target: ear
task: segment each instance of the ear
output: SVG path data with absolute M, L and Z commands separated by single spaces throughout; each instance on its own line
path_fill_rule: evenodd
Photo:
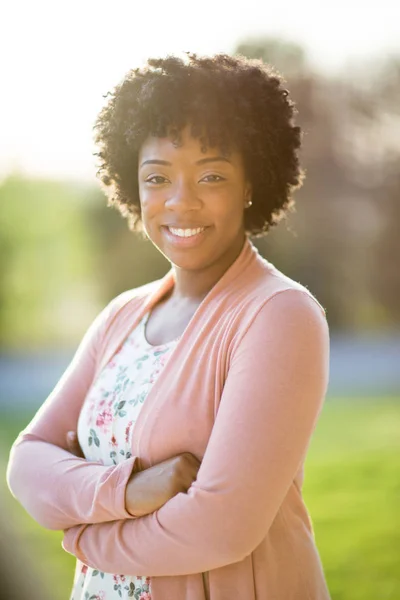
M 244 194 L 244 198 L 246 202 L 250 201 L 252 197 L 252 183 L 251 185 L 250 181 L 246 181 L 245 185 Z

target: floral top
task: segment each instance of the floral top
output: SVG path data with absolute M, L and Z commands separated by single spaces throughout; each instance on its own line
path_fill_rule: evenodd
M 105 465 L 117 464 L 131 456 L 132 438 L 134 426 L 149 390 L 166 363 L 172 349 L 180 338 L 158 346 L 149 345 L 145 336 L 145 327 L 150 314 L 148 311 L 129 336 L 119 350 L 102 370 L 91 388 L 82 408 L 78 423 L 78 438 L 85 457 L 90 461 L 100 461 Z M 132 598 L 136 600 L 151 600 L 151 579 L 145 576 L 127 576 L 123 574 L 105 573 L 94 569 L 77 560 L 75 575 L 70 600 L 116 600 Z

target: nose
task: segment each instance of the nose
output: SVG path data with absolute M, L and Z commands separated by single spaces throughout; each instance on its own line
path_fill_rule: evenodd
M 202 206 L 202 201 L 199 197 L 195 188 L 189 181 L 182 179 L 172 188 L 171 193 L 165 202 L 166 208 L 173 211 L 181 211 L 183 212 L 191 210 L 199 210 Z

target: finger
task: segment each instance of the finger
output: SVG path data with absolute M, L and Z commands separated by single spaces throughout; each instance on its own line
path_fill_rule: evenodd
M 69 452 L 75 455 L 77 455 L 77 451 L 75 442 L 74 438 L 72 434 L 68 433 L 67 436 L 67 448 Z
M 78 457 L 84 457 L 84 456 L 79 443 L 76 432 L 70 430 L 67 434 L 67 444 L 69 451 L 73 454 Z

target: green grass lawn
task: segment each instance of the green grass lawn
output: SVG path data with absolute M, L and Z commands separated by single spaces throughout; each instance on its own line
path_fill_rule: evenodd
M 316 540 L 333 600 L 400 600 L 400 400 L 387 398 L 359 399 L 327 399 L 312 441 L 307 459 L 303 492 L 305 501 L 312 519 Z M 35 567 L 42 572 L 46 587 L 52 589 L 52 600 L 67 600 L 72 583 L 75 558 L 61 550 L 61 532 L 49 532 L 38 526 L 6 491 L 4 500 L 21 541 L 31 547 L 37 560 Z M 18 433 L 30 419 L 30 415 L 18 416 L 2 415 L 1 438 L 4 450 L 1 459 L 4 467 L 10 445 Z
M 317 544 L 320 552 L 333 600 L 400 600 L 400 400 L 378 398 L 368 401 L 344 399 L 327 402 L 312 441 L 306 465 L 306 476 L 304 488 L 304 497 L 313 522 Z

